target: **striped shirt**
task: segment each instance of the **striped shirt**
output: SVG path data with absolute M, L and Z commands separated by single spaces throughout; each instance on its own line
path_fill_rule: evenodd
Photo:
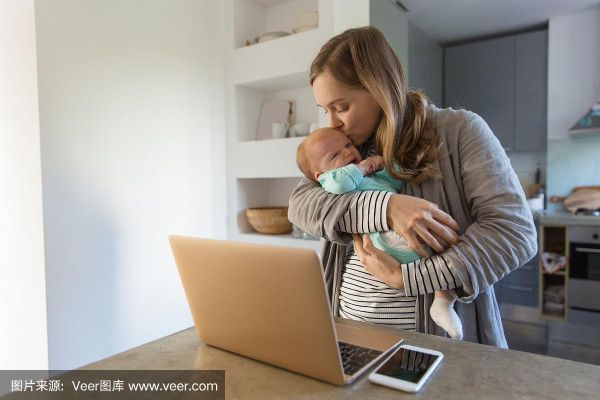
M 418 260 L 412 263 L 401 265 L 405 287 L 403 291 L 391 287 L 365 270 L 353 246 L 346 258 L 339 295 L 339 316 L 350 319 L 395 326 L 405 330 L 415 330 L 416 322 L 415 311 L 417 296 L 436 291 L 453 289 L 461 285 L 458 276 L 443 257 L 437 257 Z M 350 233 L 363 233 L 389 231 L 386 212 L 388 202 L 393 193 L 378 191 L 366 191 L 359 194 L 337 225 L 338 230 Z M 365 143 L 366 156 L 376 155 L 375 141 Z M 419 265 L 425 263 L 425 268 Z
M 356 252 L 352 250 L 345 264 L 340 290 L 340 307 L 339 311 L 340 317 L 380 324 L 393 325 L 406 330 L 415 330 L 415 305 L 416 297 L 404 297 L 404 291 L 392 288 L 365 270 Z

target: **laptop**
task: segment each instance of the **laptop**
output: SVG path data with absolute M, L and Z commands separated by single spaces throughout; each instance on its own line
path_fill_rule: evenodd
M 337 385 L 351 383 L 400 344 L 403 340 L 401 336 L 366 328 L 337 324 L 333 320 L 319 258 L 313 250 L 178 236 L 170 236 L 169 240 L 199 337 L 206 344 Z

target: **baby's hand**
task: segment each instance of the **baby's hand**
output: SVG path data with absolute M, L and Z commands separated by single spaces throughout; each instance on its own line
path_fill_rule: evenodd
M 379 156 L 372 156 L 360 162 L 358 165 L 359 170 L 362 172 L 363 176 L 369 175 L 379 170 L 383 169 L 384 163 L 383 157 Z

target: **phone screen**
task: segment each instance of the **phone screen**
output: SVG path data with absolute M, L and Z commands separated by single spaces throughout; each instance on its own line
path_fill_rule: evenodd
M 415 383 L 417 383 L 420 379 L 428 370 L 438 357 L 437 355 L 429 354 L 404 348 L 400 348 L 375 372 L 379 374 Z

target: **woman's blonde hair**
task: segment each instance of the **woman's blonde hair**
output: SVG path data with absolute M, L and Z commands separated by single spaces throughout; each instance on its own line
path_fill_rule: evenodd
M 310 74 L 311 86 L 316 77 L 328 70 L 339 82 L 350 87 L 366 90 L 371 94 L 382 109 L 382 116 L 376 130 L 376 138 L 378 149 L 383 155 L 386 168 L 397 178 L 413 182 L 420 182 L 430 178 L 441 176 L 435 162 L 437 155 L 435 129 L 431 129 L 432 135 L 423 135 L 426 119 L 427 99 L 421 92 L 408 90 L 402 66 L 394 52 L 380 31 L 372 27 L 362 27 L 348 30 L 330 39 L 321 49 L 311 65 Z M 403 171 L 397 171 L 392 167 L 395 160 Z

